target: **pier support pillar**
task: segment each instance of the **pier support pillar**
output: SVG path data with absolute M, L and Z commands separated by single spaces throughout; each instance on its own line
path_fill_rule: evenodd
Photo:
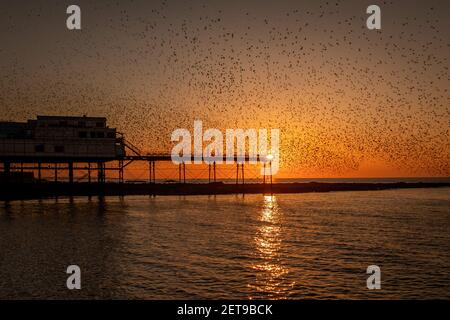
M 10 172 L 10 170 L 11 166 L 9 162 L 4 162 L 4 172 L 7 176 Z
M 214 164 L 208 163 L 208 183 L 211 183 L 211 181 L 216 182 L 216 166 L 215 162 L 212 163 Z
M 10 180 L 10 163 L 8 162 L 4 162 L 3 166 L 4 176 L 5 181 L 7 184 Z
M 155 161 L 149 161 L 149 183 L 156 183 L 156 176 Z
M 69 183 L 71 183 L 72 185 L 74 176 L 73 173 L 73 163 L 71 162 L 68 163 L 69 177 Z
M 42 178 L 41 171 L 42 164 L 39 162 L 38 165 L 38 182 L 40 183 Z
M 121 185 L 124 181 L 124 171 L 123 160 L 119 160 L 119 182 Z
M 241 169 L 241 179 L 243 185 L 245 183 L 244 170 L 244 163 L 238 164 L 240 163 L 237 163 L 236 172 L 236 184 L 240 183 L 239 182 L 239 169 Z
M 152 165 L 153 175 L 153 183 L 156 183 L 156 163 L 157 162 L 153 161 L 153 167 Z
M 105 181 L 105 170 L 104 163 L 102 162 L 98 162 L 98 183 L 104 183 Z
M 270 184 L 272 187 L 272 162 L 269 163 L 270 169 Z
M 267 183 L 266 182 L 266 164 L 264 161 L 263 168 L 263 184 Z
M 182 178 L 183 178 L 183 183 L 186 183 L 186 170 L 185 163 L 183 162 L 179 164 L 179 183 L 181 183 L 182 182 Z

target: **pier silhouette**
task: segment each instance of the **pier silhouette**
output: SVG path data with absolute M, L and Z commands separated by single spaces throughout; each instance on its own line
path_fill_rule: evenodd
M 45 197 L 81 195 L 186 195 L 246 193 L 284 193 L 376 190 L 404 188 L 449 187 L 450 183 L 443 182 L 421 183 L 406 183 L 402 182 L 386 183 L 273 183 L 270 170 L 270 183 L 266 183 L 266 171 L 264 171 L 262 183 L 245 182 L 245 163 L 256 162 L 271 166 L 271 162 L 262 156 L 239 155 L 218 157 L 201 157 L 208 165 L 208 183 L 193 183 L 186 180 L 186 163 L 195 163 L 195 155 L 184 157 L 182 162 L 178 163 L 178 181 L 156 183 L 157 162 L 172 162 L 172 154 L 152 153 L 145 153 L 125 138 L 124 134 L 107 126 L 106 118 L 98 117 L 87 117 L 37 116 L 37 119 L 26 122 L 0 122 L 0 161 L 3 166 L 0 175 L 0 199 L 23 199 Z M 148 181 L 141 183 L 126 183 L 123 170 L 133 162 L 148 162 Z M 224 183 L 217 180 L 217 162 L 225 162 L 232 160 L 236 166 L 235 183 Z M 115 182 L 106 181 L 108 172 L 117 172 L 119 179 Z M 53 171 L 53 179 L 42 179 L 43 171 Z M 68 180 L 62 180 L 58 174 L 62 170 L 68 173 Z M 80 176 L 78 171 L 88 172 Z M 37 170 L 37 178 L 33 175 Z
M 23 123 L 19 122 L 0 122 L 0 161 L 3 165 L 1 179 L 2 183 L 27 183 L 33 180 L 38 183 L 43 182 L 43 172 L 53 171 L 53 182 L 60 182 L 58 172 L 62 170 L 68 172 L 68 183 L 73 184 L 87 178 L 87 183 L 93 183 L 95 177 L 97 183 L 102 184 L 106 182 L 107 172 L 114 171 L 118 173 L 118 183 L 125 183 L 124 169 L 134 162 L 148 162 L 148 183 L 156 183 L 156 162 L 172 162 L 172 157 L 170 153 L 145 153 L 131 142 L 125 139 L 125 135 L 114 128 L 108 127 L 106 117 L 96 117 L 37 116 L 37 120 L 29 120 Z M 210 157 L 200 157 L 208 166 L 208 183 L 217 182 L 217 168 L 216 164 L 230 161 L 236 164 L 236 183 L 245 183 L 245 162 L 263 162 L 265 167 L 267 161 L 264 157 L 234 154 L 234 156 Z M 178 183 L 186 183 L 186 164 L 194 163 L 199 155 L 183 156 L 183 161 L 178 164 Z M 88 172 L 75 180 L 78 171 Z M 29 171 L 38 171 L 36 177 Z M 113 164 L 107 167 L 106 163 Z

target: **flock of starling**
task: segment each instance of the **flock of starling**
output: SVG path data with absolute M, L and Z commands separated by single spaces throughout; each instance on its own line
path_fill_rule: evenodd
M 410 2 L 378 1 L 382 11 L 382 30 L 368 30 L 365 22 L 368 16 L 360 1 L 160 1 L 112 1 L 78 2 L 82 12 L 82 31 L 70 31 L 65 28 L 65 10 L 63 4 L 50 5 L 36 1 L 12 12 L 3 2 L 0 14 L 4 44 L 0 48 L 0 106 L 3 120 L 25 120 L 38 114 L 107 116 L 109 125 L 125 133 L 127 138 L 146 152 L 171 152 L 170 135 L 175 128 L 192 128 L 195 119 L 202 120 L 205 126 L 224 130 L 230 128 L 279 128 L 281 132 L 281 168 L 296 175 L 314 172 L 325 176 L 357 172 L 364 163 L 377 162 L 402 174 L 449 176 L 450 165 L 449 24 L 445 16 L 449 6 L 445 1 Z

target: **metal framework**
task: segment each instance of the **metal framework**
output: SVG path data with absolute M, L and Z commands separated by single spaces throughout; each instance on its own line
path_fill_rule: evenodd
M 63 170 L 68 171 L 68 179 L 69 183 L 74 183 L 87 178 L 90 184 L 95 177 L 92 173 L 96 173 L 97 183 L 101 184 L 106 182 L 106 171 L 117 171 L 119 183 L 124 183 L 124 169 L 132 163 L 136 161 L 144 161 L 148 163 L 148 183 L 156 183 L 156 162 L 172 162 L 172 158 L 170 154 L 143 154 L 140 149 L 125 139 L 122 133 L 117 132 L 116 140 L 124 149 L 124 154 L 114 157 L 79 157 L 45 156 L 40 155 L 30 156 L 8 156 L 0 155 L 0 163 L 3 163 L 3 179 L 6 183 L 11 176 L 12 169 L 20 170 L 22 179 L 25 170 L 37 170 L 37 182 L 42 182 L 42 172 L 48 170 L 53 171 L 54 182 L 59 182 L 58 171 Z M 236 164 L 236 171 L 235 184 L 245 184 L 245 170 L 244 163 L 247 161 L 258 161 L 262 162 L 264 166 L 263 183 L 266 183 L 266 165 L 267 159 L 262 159 L 259 155 L 255 157 L 243 156 L 238 156 L 234 155 L 231 159 L 225 155 L 221 160 L 216 157 L 206 158 L 202 159 L 208 163 L 208 183 L 217 183 L 217 162 L 224 162 L 231 160 Z M 178 164 L 178 183 L 186 183 L 186 163 L 190 163 L 197 159 L 193 156 Z M 88 172 L 75 181 L 75 170 L 84 170 Z M 111 162 L 117 162 L 117 166 L 107 168 L 106 164 Z M 270 167 L 270 183 L 272 183 L 272 175 L 271 162 L 268 162 Z M 84 167 L 73 166 L 77 164 L 84 164 Z

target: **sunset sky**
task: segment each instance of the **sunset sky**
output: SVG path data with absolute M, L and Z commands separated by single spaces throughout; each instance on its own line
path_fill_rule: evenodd
M 206 128 L 279 128 L 281 132 L 281 177 L 300 177 L 450 176 L 450 99 L 449 58 L 450 2 L 446 0 L 408 1 L 169 1 L 23 1 L 3 0 L 0 4 L 0 120 L 24 121 L 37 115 L 71 115 L 106 116 L 111 127 L 117 127 L 131 141 L 147 152 L 171 152 L 170 134 L 177 128 L 192 128 L 194 120 L 202 120 Z M 82 31 L 69 31 L 66 27 L 66 7 L 71 4 L 80 5 L 82 13 Z M 366 7 L 371 4 L 380 5 L 382 12 L 382 31 L 366 29 Z

